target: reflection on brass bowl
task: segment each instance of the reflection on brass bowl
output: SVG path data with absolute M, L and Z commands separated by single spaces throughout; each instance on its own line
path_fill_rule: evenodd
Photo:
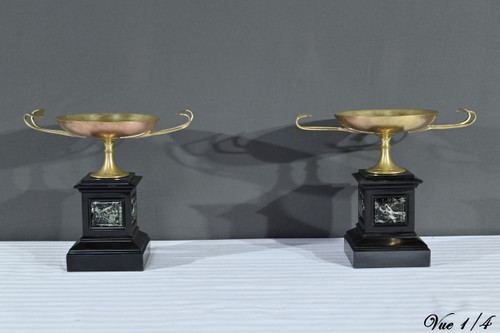
M 184 124 L 167 129 L 156 131 L 152 130 L 159 120 L 159 117 L 153 115 L 124 113 L 95 113 L 59 116 L 57 120 L 60 126 L 64 130 L 54 130 L 42 128 L 36 123 L 35 118 L 40 118 L 44 116 L 44 109 L 38 109 L 29 114 L 24 114 L 24 122 L 31 128 L 43 132 L 81 138 L 94 137 L 103 140 L 105 147 L 105 160 L 102 168 L 98 171 L 91 174 L 91 177 L 101 179 L 117 179 L 126 177 L 130 174 L 121 170 L 116 166 L 113 156 L 113 143 L 120 139 L 131 138 L 140 138 L 170 133 L 186 128 L 193 121 L 193 113 L 189 110 L 182 111 L 178 114 L 189 119 Z
M 67 115 L 57 117 L 57 121 L 61 127 L 67 132 L 76 136 L 103 138 L 123 138 L 143 135 L 151 131 L 158 121 L 159 117 L 153 115 L 141 114 L 119 113 L 91 113 L 87 114 Z
M 381 109 L 377 110 L 367 110 L 347 111 L 335 113 L 335 116 L 344 127 L 336 127 L 304 126 L 299 124 L 299 119 L 309 117 L 312 115 L 299 115 L 296 119 L 296 125 L 303 130 L 320 131 L 343 131 L 353 133 L 375 134 L 382 140 L 380 161 L 373 167 L 366 169 L 368 173 L 383 175 L 399 174 L 404 173 L 406 169 L 398 167 L 392 160 L 390 154 L 390 139 L 394 134 L 402 132 L 415 133 L 435 129 L 446 129 L 466 127 L 472 124 L 476 121 L 476 115 L 474 111 L 464 109 L 460 109 L 456 112 L 463 112 L 467 113 L 467 119 L 457 124 L 437 125 L 431 125 L 437 116 L 437 111 L 430 110 L 410 109 Z
M 348 111 L 335 113 L 335 116 L 344 127 L 361 132 L 375 133 L 374 134 L 383 132 L 394 133 L 419 130 L 431 124 L 435 119 L 437 115 L 438 111 L 428 110 L 398 109 L 389 109 L 385 110 L 370 110 Z

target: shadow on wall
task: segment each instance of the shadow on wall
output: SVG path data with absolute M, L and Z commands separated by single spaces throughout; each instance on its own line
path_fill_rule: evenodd
M 378 142 L 374 140 L 367 144 L 364 135 L 349 134 L 334 132 L 308 132 L 300 130 L 293 125 L 234 136 L 217 133 L 186 129 L 171 137 L 174 142 L 167 144 L 166 153 L 174 160 L 185 167 L 207 174 L 257 184 L 266 189 L 257 196 L 239 203 L 199 204 L 190 205 L 204 218 L 208 238 L 254 238 L 335 237 L 343 235 L 354 223 L 351 213 L 353 202 L 352 197 L 357 188 L 347 183 L 329 184 L 318 177 L 318 163 L 327 156 L 346 154 L 346 161 L 350 152 L 364 150 L 378 150 Z M 64 224 L 61 214 L 64 199 L 74 191 L 71 187 L 63 191 L 51 189 L 50 184 L 35 183 L 40 181 L 39 166 L 51 162 L 79 157 L 79 159 L 103 153 L 95 140 L 84 140 L 39 133 L 27 129 L 5 135 L 0 151 L 4 157 L 0 164 L 0 171 L 7 173 L 18 168 L 29 166 L 25 181 L 32 190 L 14 189 L 21 194 L 0 203 L 0 214 L 16 225 L 1 239 L 34 240 L 53 239 L 55 235 L 60 235 Z M 327 172 L 334 176 L 339 173 L 344 175 L 349 165 L 337 164 Z M 308 125 L 329 125 L 322 121 L 308 123 Z M 220 226 L 221 220 L 226 223 L 227 229 Z M 186 156 L 196 157 L 187 163 Z M 136 157 L 140 160 L 143 152 L 138 152 Z M 402 135 L 394 144 L 402 140 Z M 297 178 L 297 169 L 301 175 Z
M 172 137 L 175 142 L 167 145 L 166 152 L 170 157 L 186 167 L 208 174 L 255 183 L 272 189 L 248 201 L 237 204 L 209 204 L 191 206 L 205 218 L 211 238 L 222 238 L 217 229 L 222 219 L 230 231 L 224 237 L 235 238 L 256 238 L 335 237 L 342 236 L 354 223 L 351 216 L 352 195 L 358 188 L 348 183 L 330 184 L 322 182 L 318 176 L 318 161 L 333 154 L 343 154 L 360 150 L 378 150 L 378 142 L 367 144 L 363 143 L 365 135 L 351 135 L 346 145 L 346 134 L 335 132 L 307 132 L 299 130 L 296 125 L 243 135 L 231 136 L 187 129 Z M 256 167 L 274 165 L 275 169 L 272 185 L 267 174 L 264 180 L 254 173 L 265 171 L 246 167 Z M 198 163 L 187 162 L 177 153 L 179 149 L 197 158 Z M 306 177 L 292 177 L 295 162 L 300 162 L 300 167 Z M 307 124 L 325 126 L 324 121 Z M 401 135 L 399 142 L 405 137 Z
M 51 163 L 76 157 L 81 158 L 92 155 L 103 154 L 99 152 L 89 152 L 88 148 L 95 144 L 94 140 L 84 140 L 43 133 L 37 133 L 33 130 L 26 128 L 26 129 L 13 132 L 1 136 L 2 144 L 0 148 L 0 171 L 5 177 L 3 190 L 19 194 L 9 199 L 0 200 L 0 214 L 5 224 L 10 224 L 8 228 L 4 228 L 0 236 L 0 240 L 50 240 L 59 239 L 63 225 L 68 221 L 63 221 L 62 214 L 64 201 L 74 190 L 70 187 L 63 191 L 54 189 L 44 181 L 42 166 L 47 163 Z M 24 184 L 18 185 L 12 180 L 14 173 L 22 169 L 22 179 L 17 180 Z M 56 125 L 46 128 L 58 128 Z M 80 228 L 77 224 L 78 233 Z
M 454 215 L 446 210 L 436 210 L 440 215 L 428 215 L 430 229 L 421 235 L 427 234 L 436 236 L 447 235 L 480 235 L 499 234 L 500 230 L 498 222 L 498 204 L 500 200 L 498 193 L 500 182 L 498 175 L 500 170 L 500 149 L 496 146 L 498 128 L 482 126 L 481 122 L 488 122 L 488 119 L 482 118 L 479 114 L 477 123 L 464 129 L 453 130 L 453 134 L 445 131 L 435 131 L 434 139 L 427 142 L 425 146 L 419 147 L 428 154 L 427 177 L 423 178 L 424 182 L 431 183 L 434 178 L 440 180 L 433 185 L 444 195 L 447 207 L 457 207 L 460 211 L 454 210 Z M 425 207 L 425 199 L 428 206 L 435 205 L 436 200 L 442 200 L 433 194 L 432 198 L 420 198 L 421 207 Z M 447 194 L 448 188 L 445 183 L 453 184 L 454 192 Z M 446 223 L 435 223 L 436 220 L 451 221 Z M 439 163 L 440 168 L 437 170 L 432 166 Z
M 497 175 L 500 170 L 500 149 L 496 143 L 498 142 L 498 129 L 494 128 L 481 126 L 482 119 L 478 116 L 478 121 L 471 126 L 464 129 L 458 129 L 455 134 L 438 131 L 435 132 L 439 137 L 442 143 L 438 145 L 432 144 L 425 147 L 421 147 L 418 149 L 426 149 L 429 153 L 432 159 L 431 161 L 436 160 L 448 163 L 463 169 L 467 167 L 473 168 L 475 171 L 479 171 L 483 173 Z
M 6 227 L 0 236 L 0 241 L 7 240 L 15 240 L 22 241 L 27 240 L 31 241 L 36 240 L 54 240 L 56 235 L 60 234 L 63 228 L 62 209 L 62 204 L 72 191 L 72 188 L 66 191 L 48 190 L 29 190 L 19 196 L 2 203 L 0 207 L 0 214 L 5 218 L 2 219 L 4 224 L 11 224 L 7 229 Z M 78 230 L 82 229 L 78 226 Z
M 2 158 L 0 161 L 0 170 L 9 169 L 31 165 L 36 165 L 48 162 L 55 162 L 61 160 L 67 160 L 73 157 L 83 158 L 87 156 L 96 155 L 101 152 L 95 152 L 89 153 L 84 151 L 91 146 L 95 144 L 95 140 L 85 140 L 58 135 L 43 133 L 27 128 L 25 129 L 6 134 L 2 136 L 2 145 L 0 145 L 0 155 Z M 48 129 L 61 129 L 57 126 L 44 126 Z

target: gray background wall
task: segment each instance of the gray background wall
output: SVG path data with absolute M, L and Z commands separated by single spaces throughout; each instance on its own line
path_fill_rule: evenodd
M 416 210 L 417 230 L 421 235 L 494 234 L 500 233 L 499 118 L 497 109 L 500 104 L 500 1 L 360 1 L 278 1 L 4 1 L 0 2 L 0 180 L 1 240 L 75 240 L 81 235 L 80 194 L 71 187 L 88 172 L 97 170 L 103 161 L 102 144 L 94 139 L 75 139 L 35 132 L 24 125 L 22 115 L 38 108 L 46 108 L 46 118 L 39 122 L 46 127 L 57 128 L 55 116 L 72 113 L 111 112 L 152 113 L 161 117 L 158 129 L 176 125 L 183 120 L 174 114 L 185 107 L 193 110 L 196 119 L 188 129 L 170 135 L 121 142 L 116 148 L 116 161 L 121 168 L 144 176 L 139 188 L 139 224 L 154 239 L 249 238 L 259 237 L 339 237 L 356 222 L 356 185 L 351 173 L 374 164 L 379 156 L 376 137 L 333 132 L 304 132 L 294 126 L 295 115 L 312 112 L 315 124 L 336 125 L 332 112 L 371 108 L 422 108 L 439 110 L 438 123 L 458 123 L 464 116 L 453 111 L 462 106 L 478 111 L 478 122 L 469 128 L 397 136 L 393 148 L 393 159 L 425 181 L 417 190 Z

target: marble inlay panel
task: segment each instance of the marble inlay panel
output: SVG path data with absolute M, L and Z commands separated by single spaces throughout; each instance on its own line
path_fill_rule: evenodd
M 358 190 L 358 213 L 360 217 L 362 217 L 364 216 L 365 208 L 364 200 L 364 196 L 362 191 Z
M 123 202 L 120 200 L 93 200 L 91 203 L 91 227 L 124 227 L 123 208 Z
M 406 223 L 407 211 L 407 198 L 404 196 L 397 197 L 393 196 L 389 197 L 374 198 L 374 222 L 377 224 L 395 224 Z
M 134 194 L 131 199 L 131 204 L 132 208 L 131 215 L 132 224 L 136 222 L 137 218 L 137 202 L 136 195 Z

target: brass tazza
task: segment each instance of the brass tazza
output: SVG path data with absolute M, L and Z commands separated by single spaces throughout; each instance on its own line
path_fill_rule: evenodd
M 352 133 L 375 134 L 381 139 L 381 155 L 378 164 L 365 170 L 374 175 L 387 175 L 404 173 L 407 170 L 398 166 L 392 161 L 390 154 L 390 141 L 392 136 L 401 132 L 415 133 L 435 129 L 447 129 L 467 127 L 475 122 L 477 117 L 475 112 L 467 109 L 460 109 L 456 112 L 463 112 L 467 113 L 467 118 L 458 124 L 430 125 L 436 118 L 438 112 L 433 110 L 407 109 L 380 109 L 376 110 L 363 110 L 339 112 L 334 114 L 336 118 L 344 127 L 302 126 L 299 122 L 301 118 L 312 117 L 306 113 L 296 117 L 296 124 L 300 129 L 312 131 L 342 131 Z
M 166 129 L 157 131 L 153 131 L 154 127 L 159 120 L 159 117 L 153 115 L 126 113 L 92 113 L 86 114 L 66 115 L 57 117 L 57 121 L 63 130 L 55 130 L 43 128 L 36 123 L 35 118 L 39 118 L 44 117 L 44 109 L 37 109 L 31 113 L 24 115 L 24 121 L 29 128 L 48 133 L 80 138 L 93 137 L 100 139 L 105 145 L 105 157 L 103 165 L 99 171 L 91 174 L 91 177 L 99 179 L 117 179 L 126 177 L 130 174 L 121 170 L 115 165 L 113 154 L 113 145 L 118 139 L 135 138 L 141 138 L 170 133 L 184 129 L 192 122 L 194 116 L 190 110 L 183 110 L 177 114 L 185 117 L 189 120 L 181 125 Z

